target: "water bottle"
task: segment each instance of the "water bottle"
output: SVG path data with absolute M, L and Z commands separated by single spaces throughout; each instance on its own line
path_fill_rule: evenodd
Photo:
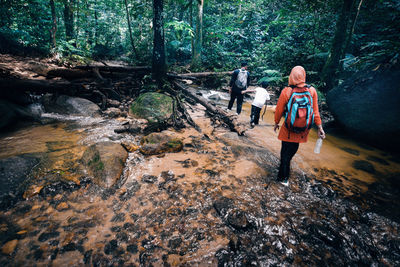
M 323 139 L 319 138 L 318 138 L 315 145 L 314 152 L 314 153 L 319 154 L 322 146 Z

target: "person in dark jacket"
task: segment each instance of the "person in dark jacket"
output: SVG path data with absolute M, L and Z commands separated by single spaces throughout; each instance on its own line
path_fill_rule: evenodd
M 236 98 L 237 100 L 237 112 L 238 116 L 241 113 L 244 94 L 243 96 L 242 91 L 246 90 L 249 85 L 250 81 L 250 74 L 247 70 L 247 62 L 242 62 L 241 65 L 241 69 L 238 69 L 233 72 L 229 86 L 230 86 L 229 92 L 230 94 L 230 100 L 228 106 L 228 110 L 232 110 L 231 109 Z

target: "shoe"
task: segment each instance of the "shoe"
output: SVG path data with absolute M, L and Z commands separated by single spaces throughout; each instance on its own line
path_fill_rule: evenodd
M 250 125 L 251 128 L 254 128 L 255 126 L 254 122 L 253 124 L 252 122 Z
M 287 186 L 289 185 L 288 178 L 279 178 L 276 180 L 282 184 L 282 185 Z
M 238 116 L 239 115 L 236 111 L 235 115 Z

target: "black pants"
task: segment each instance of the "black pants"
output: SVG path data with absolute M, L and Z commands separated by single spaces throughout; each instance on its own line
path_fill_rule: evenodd
M 252 104 L 251 108 L 250 123 L 253 123 L 257 125 L 259 124 L 259 120 L 260 116 L 261 108 L 257 107 L 253 105 Z
M 289 178 L 290 170 L 290 162 L 291 160 L 298 150 L 299 146 L 299 143 L 288 142 L 282 141 L 281 154 L 281 160 L 279 169 L 278 178 L 279 179 Z
M 237 98 L 237 113 L 240 114 L 242 109 L 243 99 L 244 96 L 243 95 L 241 92 L 236 92 L 232 91 L 231 93 L 231 97 L 228 106 L 229 111 L 231 109 L 236 98 Z

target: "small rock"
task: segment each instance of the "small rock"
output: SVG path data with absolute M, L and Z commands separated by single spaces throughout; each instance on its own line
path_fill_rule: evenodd
M 152 175 L 145 174 L 143 175 L 141 180 L 144 182 L 149 183 L 154 183 L 156 182 L 158 178 L 156 176 Z
M 352 162 L 354 163 L 352 164 L 355 169 L 361 170 L 371 174 L 375 173 L 375 169 L 373 165 L 369 162 L 364 160 L 357 160 Z
M 105 115 L 111 118 L 115 118 L 120 116 L 121 114 L 121 110 L 117 108 L 113 107 L 112 107 L 110 108 L 109 108 L 103 112 Z
M 107 99 L 107 101 L 108 105 L 115 108 L 121 105 L 121 103 L 119 101 L 110 99 Z
M 42 186 L 33 185 L 29 187 L 27 191 L 24 192 L 23 197 L 24 199 L 28 199 L 40 193 L 40 192 L 43 188 L 43 186 Z
M 122 142 L 121 145 L 129 152 L 134 152 L 139 149 L 139 146 L 135 145 L 136 144 L 126 142 Z
M 65 210 L 69 208 L 69 205 L 65 202 L 61 202 L 63 203 L 58 204 L 56 208 L 59 212 L 60 211 Z
M 182 244 L 182 239 L 179 237 L 173 237 L 173 238 L 169 240 L 168 245 L 170 248 L 175 249 L 180 246 L 181 242 Z
M 227 218 L 229 225 L 230 225 L 236 229 L 245 229 L 249 227 L 250 225 L 250 224 L 245 213 L 243 211 L 239 210 L 231 212 L 228 216 L 228 220 Z
M 15 240 L 9 241 L 4 245 L 3 244 L 2 250 L 1 248 L 3 254 L 9 255 L 13 253 L 18 243 L 18 241 L 16 238 Z

